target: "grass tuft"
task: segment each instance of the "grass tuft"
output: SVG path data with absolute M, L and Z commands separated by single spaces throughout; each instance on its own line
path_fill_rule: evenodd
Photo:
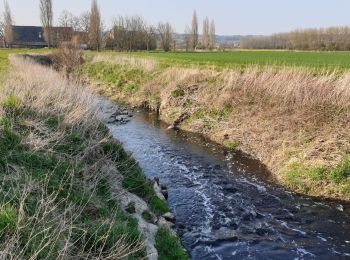
M 156 235 L 156 249 L 158 250 L 159 258 L 161 260 L 166 260 L 170 259 L 183 260 L 189 259 L 188 255 L 187 254 L 182 247 L 179 238 L 173 235 L 170 230 L 164 227 L 160 227 Z
M 16 227 L 18 219 L 18 214 L 17 210 L 13 207 L 11 205 L 7 204 L 7 205 L 0 206 L 0 240 L 1 238 L 1 234 L 12 234 L 16 229 Z
M 337 183 L 341 183 L 342 181 L 347 180 L 350 176 L 350 156 L 345 156 L 338 165 L 335 169 L 330 170 L 329 175 L 329 179 Z

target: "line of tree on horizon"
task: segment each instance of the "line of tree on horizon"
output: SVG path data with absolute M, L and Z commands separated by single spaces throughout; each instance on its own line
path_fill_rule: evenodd
M 334 27 L 314 29 L 300 29 L 285 33 L 277 33 L 270 36 L 257 36 L 247 37 L 242 39 L 240 45 L 241 49 L 279 49 L 302 50 L 332 51 L 350 51 L 350 26 L 340 26 L 338 27 Z
M 167 51 L 179 49 L 186 49 L 186 51 L 193 51 L 201 49 L 206 50 L 212 50 L 216 48 L 216 44 L 215 23 L 213 19 L 210 23 L 208 16 L 204 18 L 203 25 L 203 33 L 200 38 L 199 31 L 199 25 L 196 11 L 194 9 L 191 26 L 186 26 L 185 35 L 183 42 L 176 41 L 175 36 L 175 30 L 169 22 L 159 22 L 156 26 L 150 25 L 140 16 L 121 16 L 113 20 L 111 28 L 105 29 L 102 21 L 100 9 L 96 0 L 92 0 L 91 9 L 89 12 L 85 12 L 78 16 L 74 15 L 65 9 L 59 17 L 55 28 L 53 18 L 53 7 L 52 0 L 39 0 L 40 18 L 42 25 L 45 42 L 49 48 L 58 46 L 61 42 L 70 40 L 75 36 L 79 36 L 80 41 L 86 43 L 92 50 L 100 50 L 104 48 L 120 51 L 154 50 L 158 48 Z M 0 20 L 0 38 L 2 38 L 5 47 L 10 47 L 15 42 L 16 38 L 13 28 L 14 23 L 8 1 L 4 0 L 5 9 Z M 57 39 L 57 28 L 59 28 L 60 39 Z

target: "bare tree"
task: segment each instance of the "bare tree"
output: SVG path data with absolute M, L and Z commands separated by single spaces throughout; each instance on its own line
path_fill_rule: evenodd
M 145 39 L 147 47 L 147 51 L 149 51 L 151 48 L 151 44 L 154 39 L 155 39 L 156 34 L 156 30 L 151 24 L 150 26 L 146 26 L 145 33 Z
M 191 29 L 189 25 L 186 25 L 185 30 L 185 47 L 186 51 L 188 51 L 192 48 L 191 45 Z
M 120 50 L 118 51 L 123 51 L 127 50 L 127 31 L 125 19 L 125 18 L 121 16 L 115 19 L 114 19 L 113 23 L 112 28 L 109 34 L 109 40 L 110 42 L 107 47 L 113 49 Z
M 4 20 L 2 14 L 0 14 L 0 38 L 3 38 L 4 36 Z
M 86 13 L 82 13 L 78 18 L 78 22 L 76 30 L 77 31 L 88 33 L 89 32 L 90 22 L 90 13 L 88 12 L 84 12 Z
M 143 42 L 143 40 L 145 33 L 145 26 L 146 28 L 145 21 L 139 16 L 133 16 L 129 17 L 125 17 L 125 20 L 127 28 L 128 33 L 127 34 L 127 41 L 128 49 L 129 51 L 133 51 L 137 49 L 139 44 L 139 43 Z
M 66 41 L 68 41 L 72 39 L 73 35 L 73 30 L 76 30 L 78 26 L 76 23 L 77 23 L 77 20 L 73 14 L 66 10 L 64 10 L 60 16 L 58 22 L 58 24 L 61 28 L 61 34 L 62 32 L 61 40 Z
M 51 47 L 52 43 L 52 31 L 53 19 L 52 0 L 40 0 L 40 2 L 39 7 L 40 5 L 41 20 L 44 31 L 44 37 L 48 45 L 48 47 Z
M 58 25 L 61 27 L 68 27 L 72 28 L 75 31 L 83 31 L 88 32 L 89 16 L 89 14 L 84 14 L 79 17 L 74 15 L 70 12 L 66 10 L 64 10 L 61 14 L 58 21 Z M 87 25 L 84 25 L 85 21 L 83 22 L 82 23 L 83 20 L 87 20 Z M 87 19 L 86 17 L 87 15 Z
M 198 21 L 197 17 L 196 10 L 194 10 L 192 20 L 191 35 L 192 49 L 195 50 L 198 44 Z
M 78 43 L 73 40 L 69 41 L 63 42 L 59 45 L 58 50 L 59 51 L 54 54 L 54 64 L 56 68 L 61 70 L 65 72 L 66 77 L 69 78 L 73 73 L 77 76 L 77 80 L 79 80 L 81 69 L 81 65 L 83 61 L 83 52 L 80 48 L 79 43 Z
M 279 34 L 274 34 L 270 36 L 261 36 L 245 37 L 241 39 L 240 46 L 241 48 L 250 49 L 254 48 L 255 49 L 283 49 L 287 48 L 288 42 L 288 35 L 286 34 L 281 33 Z
M 73 14 L 70 12 L 66 10 L 63 10 L 63 11 L 60 16 L 58 20 L 58 22 L 59 26 L 64 27 L 70 27 L 72 23 L 73 18 Z
M 164 51 L 166 52 L 170 51 L 173 39 L 173 31 L 172 27 L 169 22 L 165 23 L 159 23 L 158 26 L 158 32 L 160 37 L 161 45 Z
M 5 43 L 4 30 L 4 20 L 1 14 L 0 19 L 0 40 L 2 40 L 2 43 L 0 43 L 0 46 L 5 47 Z
M 216 48 L 216 31 L 215 24 L 214 20 L 212 20 L 210 25 L 209 34 L 209 47 L 211 50 Z
M 204 49 L 209 49 L 210 45 L 209 26 L 209 21 L 208 17 L 206 17 L 203 22 L 203 36 L 202 45 Z
M 125 51 L 148 50 L 156 48 L 156 29 L 152 26 L 147 24 L 143 18 L 139 16 L 121 16 L 113 21 L 113 25 L 107 37 L 106 42 L 106 47 L 110 49 Z
M 4 12 L 3 17 L 4 15 L 3 26 L 3 32 L 5 47 L 10 47 L 14 39 L 13 28 L 13 23 L 11 11 L 9 5 L 7 1 L 4 1 Z
M 85 12 L 80 15 L 81 16 L 74 17 L 74 27 L 75 34 L 79 39 L 80 42 L 85 45 L 89 43 L 89 36 L 90 18 L 90 14 L 89 12 Z
M 97 0 L 92 0 L 91 10 L 90 14 L 89 31 L 90 46 L 94 49 L 100 51 L 102 44 L 102 25 L 100 11 L 97 2 Z
M 241 48 L 254 49 L 284 49 L 303 50 L 338 51 L 346 51 L 350 50 L 350 27 L 335 27 L 315 29 L 301 29 L 286 33 L 279 33 L 268 36 L 245 37 L 241 41 Z

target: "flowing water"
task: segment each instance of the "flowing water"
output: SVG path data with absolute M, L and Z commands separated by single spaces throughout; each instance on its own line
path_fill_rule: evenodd
M 192 259 L 350 259 L 350 204 L 322 201 L 296 195 L 268 181 L 270 175 L 260 163 L 239 152 L 231 153 L 222 147 L 206 140 L 200 135 L 187 133 L 182 131 L 167 130 L 167 125 L 159 121 L 156 115 L 138 111 L 129 123 L 123 125 L 109 124 L 114 137 L 121 141 L 126 149 L 131 152 L 144 170 L 145 175 L 150 178 L 159 177 L 161 182 L 168 187 L 169 196 L 168 201 L 177 219 L 176 229 Z

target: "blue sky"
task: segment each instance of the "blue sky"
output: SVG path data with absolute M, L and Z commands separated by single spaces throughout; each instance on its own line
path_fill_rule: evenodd
M 195 8 L 201 21 L 206 15 L 215 20 L 218 34 L 224 34 L 228 35 L 237 34 L 270 34 L 276 32 L 282 32 L 292 30 L 297 28 L 324 27 L 340 25 L 350 25 L 350 0 L 99 0 L 99 3 L 105 24 L 108 25 L 113 17 L 120 15 L 128 15 L 137 14 L 143 16 L 149 23 L 156 24 L 160 21 L 168 21 L 172 23 L 177 32 L 183 32 L 186 24 L 190 24 L 192 13 Z M 38 5 L 39 0 L 8 0 L 12 11 L 16 25 L 40 25 Z M 75 14 L 79 14 L 89 9 L 92 0 L 53 0 L 55 17 L 55 21 L 60 14 L 65 8 Z M 0 0 L 0 10 L 2 13 L 3 7 L 2 0 Z

